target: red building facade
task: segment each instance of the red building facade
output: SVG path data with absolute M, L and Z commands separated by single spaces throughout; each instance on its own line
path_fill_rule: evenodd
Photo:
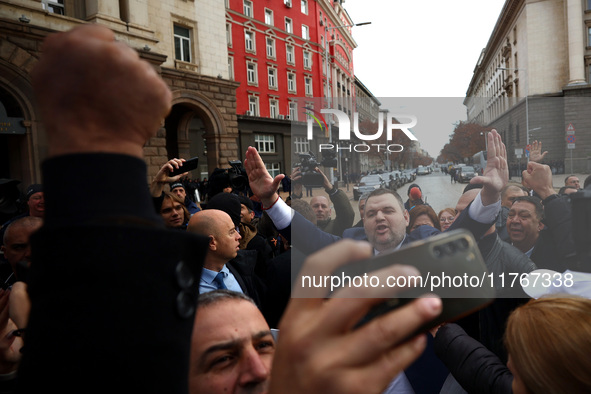
M 333 97 L 331 106 L 352 113 L 355 90 L 352 52 L 356 45 L 350 33 L 352 22 L 339 0 L 226 0 L 226 34 L 228 49 L 228 68 L 231 79 L 240 82 L 236 95 L 236 108 L 240 138 L 239 145 L 242 155 L 248 145 L 256 146 L 262 154 L 272 173 L 290 173 L 292 153 L 305 152 L 311 148 L 302 141 L 291 141 L 291 122 L 306 122 L 305 107 L 324 105 L 323 97 Z M 328 83 L 325 57 L 327 53 L 329 58 Z M 325 48 L 326 40 L 330 45 Z

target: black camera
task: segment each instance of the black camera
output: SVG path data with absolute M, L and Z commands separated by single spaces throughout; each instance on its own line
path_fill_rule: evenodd
M 301 183 L 305 186 L 311 186 L 316 187 L 323 186 L 324 182 L 323 175 L 315 171 L 315 168 L 320 166 L 315 156 L 311 153 L 299 153 L 299 162 L 294 164 L 294 167 L 299 167 L 301 174 Z
M 247 174 L 245 168 L 240 160 L 236 160 L 232 161 L 229 161 L 231 168 L 227 169 L 230 184 L 234 190 L 241 191 L 246 190 L 249 184 Z

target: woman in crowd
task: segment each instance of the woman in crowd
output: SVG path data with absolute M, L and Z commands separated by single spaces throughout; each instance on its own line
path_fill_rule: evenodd
M 457 324 L 445 324 L 436 331 L 434 343 L 435 352 L 446 365 L 459 384 L 469 393 L 482 393 L 511 392 L 515 394 L 578 393 L 591 393 L 591 356 L 591 299 L 577 297 L 558 297 L 550 296 L 532 300 L 516 309 L 509 318 L 505 335 L 505 343 L 509 355 L 507 366 L 495 355 L 480 343 L 469 336 Z
M 433 208 L 428 205 L 416 205 L 409 210 L 410 219 L 409 224 L 407 228 L 407 233 L 411 232 L 421 225 L 428 225 L 441 231 L 441 229 L 437 215 L 433 209 Z
M 509 354 L 508 367 L 514 376 L 512 386 L 514 394 L 529 393 L 591 393 L 591 342 L 591 300 L 583 298 L 568 298 L 544 297 L 531 301 L 514 311 L 508 322 L 505 341 Z
M 441 227 L 441 231 L 445 231 L 451 226 L 454 221 L 456 216 L 457 216 L 457 212 L 454 208 L 448 207 L 449 208 L 445 208 L 439 212 L 438 217 L 438 223 L 439 221 Z

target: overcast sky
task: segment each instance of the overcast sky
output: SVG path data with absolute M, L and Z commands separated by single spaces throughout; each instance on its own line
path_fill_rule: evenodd
M 442 97 L 442 107 L 449 108 L 444 111 L 437 111 L 437 118 L 444 117 L 439 125 L 428 124 L 425 117 L 418 116 L 417 126 L 413 130 L 423 148 L 435 159 L 453 131 L 453 123 L 466 118 L 465 107 L 461 105 L 471 79 L 474 68 L 482 50 L 486 45 L 505 1 L 501 0 L 451 0 L 446 2 L 433 0 L 346 0 L 343 5 L 355 23 L 372 22 L 371 25 L 353 27 L 353 35 L 358 45 L 354 52 L 354 62 L 355 74 L 377 98 L 396 97 Z M 396 108 L 389 108 L 393 113 L 413 107 L 402 103 Z M 431 99 L 426 101 L 434 108 L 439 106 Z

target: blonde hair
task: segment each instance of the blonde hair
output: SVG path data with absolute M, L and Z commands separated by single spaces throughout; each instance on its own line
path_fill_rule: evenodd
M 165 198 L 166 199 L 170 199 L 172 202 L 176 202 L 180 204 L 184 214 L 183 225 L 187 224 L 191 216 L 188 210 L 185 205 L 183 200 L 176 195 L 170 192 L 164 191 L 163 193 L 164 197 L 163 202 Z
M 515 310 L 510 316 L 505 334 L 505 343 L 514 368 L 529 391 L 534 394 L 541 393 L 591 393 L 591 300 L 579 297 L 553 296 L 532 300 Z
M 457 216 L 458 214 L 457 210 L 454 208 L 449 207 L 442 209 L 438 214 L 437 218 L 440 220 L 443 213 L 446 212 L 447 212 L 453 216 Z

